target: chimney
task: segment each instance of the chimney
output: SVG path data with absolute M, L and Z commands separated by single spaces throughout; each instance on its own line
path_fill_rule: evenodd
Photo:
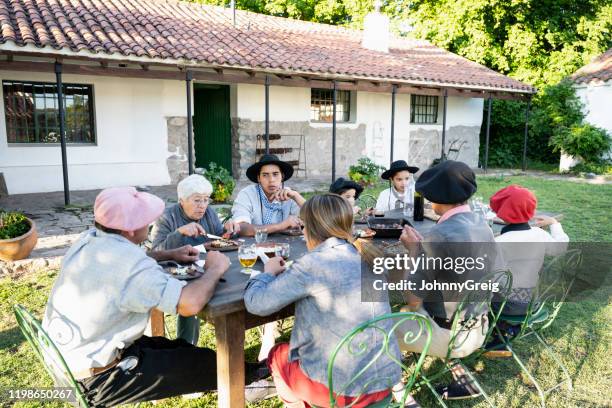
M 362 47 L 372 50 L 387 53 L 389 49 L 390 32 L 389 31 L 389 18 L 380 12 L 381 2 L 377 0 L 374 2 L 375 10 L 367 15 L 364 20 L 364 28 L 362 42 Z

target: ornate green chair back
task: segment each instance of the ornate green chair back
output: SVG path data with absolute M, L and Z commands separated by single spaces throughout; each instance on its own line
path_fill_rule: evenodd
M 582 262 L 582 251 L 577 249 L 567 251 L 562 254 L 552 257 L 544 265 L 539 275 L 538 283 L 533 293 L 527 309 L 526 316 L 522 323 L 521 334 L 527 325 L 537 325 L 539 329 L 543 329 L 551 325 L 558 314 L 570 291 L 575 281 L 578 268 Z
M 76 398 L 76 406 L 85 407 L 90 407 L 60 352 L 43 328 L 38 320 L 26 309 L 22 306 L 17 304 L 13 306 L 15 316 L 18 324 L 24 336 L 35 352 L 45 368 L 54 381 L 55 385 L 59 387 L 68 387 L 72 388 Z
M 499 319 L 512 288 L 512 273 L 508 270 L 499 270 L 487 274 L 477 281 L 480 283 L 488 283 L 489 290 L 469 291 L 459 304 L 453 315 L 450 340 L 446 358 L 450 360 L 453 350 L 459 349 L 469 337 L 460 335 L 463 333 L 470 330 L 469 324 L 471 324 L 470 320 L 464 321 L 465 312 L 469 309 L 475 311 L 489 311 L 489 321 L 487 327 L 481 325 L 482 330 L 485 337 L 484 344 L 488 342 Z M 494 298 L 498 306 L 497 310 L 493 310 L 492 305 Z
M 432 334 L 430 321 L 421 314 L 409 312 L 398 312 L 385 314 L 370 320 L 360 325 L 343 337 L 334 350 L 328 362 L 328 386 L 330 394 L 330 408 L 338 406 L 337 395 L 345 395 L 344 391 L 353 386 L 356 381 L 360 381 L 368 375 L 367 370 L 381 358 L 388 358 L 400 367 L 403 373 L 409 373 L 404 390 L 402 401 L 394 402 L 390 397 L 376 404 L 376 407 L 404 407 L 405 402 L 415 382 L 430 346 Z M 373 352 L 362 340 L 376 333 L 382 335 L 383 341 L 365 366 L 358 372 L 345 384 L 335 384 L 333 376 L 334 363 L 340 352 L 346 352 L 352 357 L 358 359 Z M 421 338 L 424 335 L 425 346 L 411 373 L 409 367 L 402 361 L 401 356 L 395 347 L 398 341 L 410 344 Z M 370 387 L 378 385 L 377 389 L 384 388 L 391 388 L 396 385 L 398 379 L 390 378 L 367 378 L 362 388 L 362 396 Z M 404 333 L 405 327 L 400 332 L 399 327 L 410 321 L 416 322 L 414 331 L 408 331 L 402 337 L 398 337 L 399 332 Z M 359 395 L 353 399 L 352 403 L 344 406 L 350 407 L 359 401 Z

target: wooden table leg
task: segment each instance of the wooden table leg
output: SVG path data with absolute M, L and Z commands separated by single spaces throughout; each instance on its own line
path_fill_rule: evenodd
M 164 313 L 156 309 L 152 309 L 150 315 L 150 320 L 151 336 L 159 336 L 164 337 L 165 335 L 164 317 Z
M 244 392 L 245 382 L 244 351 L 245 329 L 245 312 L 241 311 L 215 318 L 214 323 L 216 336 L 217 356 L 217 376 L 218 398 L 218 407 L 223 408 L 241 408 L 245 406 Z

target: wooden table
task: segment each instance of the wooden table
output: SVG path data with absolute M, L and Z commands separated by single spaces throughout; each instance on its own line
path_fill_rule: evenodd
M 272 315 L 264 317 L 255 316 L 248 313 L 245 308 L 243 297 L 244 292 L 249 276 L 239 272 L 242 268 L 237 258 L 237 251 L 226 252 L 231 261 L 230 269 L 224 274 L 225 282 L 219 282 L 214 295 L 205 308 L 197 315 L 215 326 L 217 358 L 218 407 L 244 407 L 245 403 L 244 396 L 245 380 L 244 361 L 244 343 L 246 330 L 270 322 L 289 317 L 293 315 L 293 306 L 288 307 Z M 291 246 L 290 259 L 297 259 L 308 250 L 302 237 L 294 237 L 277 234 L 268 237 L 268 242 L 288 242 Z M 163 313 L 151 313 L 151 326 L 153 334 L 164 335 L 163 322 Z M 424 236 L 436 223 L 428 219 L 417 222 L 410 219 L 411 224 Z M 385 214 L 386 217 L 401 217 L 401 212 L 394 210 Z M 391 243 L 398 240 L 391 238 L 379 239 L 374 240 L 381 243 Z M 254 244 L 254 238 L 245 239 L 244 245 Z M 495 224 L 493 230 L 498 234 L 503 226 Z M 263 266 L 259 260 L 254 269 L 263 270 Z M 358 224 L 355 228 L 366 228 L 366 224 Z
M 245 382 L 244 361 L 244 343 L 246 330 L 270 322 L 285 318 L 293 315 L 293 306 L 284 309 L 272 315 L 264 317 L 255 316 L 248 313 L 245 308 L 243 297 L 244 292 L 249 276 L 239 272 L 242 268 L 237 257 L 237 251 L 226 252 L 231 261 L 230 269 L 224 275 L 225 282 L 219 282 L 214 295 L 198 316 L 214 325 L 216 338 L 217 356 L 218 407 L 241 407 L 245 406 L 244 393 Z M 268 236 L 268 242 L 285 242 L 290 243 L 290 259 L 296 259 L 300 257 L 307 251 L 305 242 L 301 236 L 293 237 L 280 234 Z M 254 244 L 254 238 L 245 239 L 244 245 Z M 259 260 L 254 268 L 263 271 L 263 266 Z

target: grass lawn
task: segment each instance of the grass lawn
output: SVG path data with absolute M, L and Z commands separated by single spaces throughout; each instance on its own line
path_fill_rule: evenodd
M 601 287 L 587 301 L 566 304 L 555 322 L 546 333 L 547 338 L 569 369 L 574 381 L 574 391 L 570 393 L 565 388 L 552 393 L 547 400 L 548 407 L 612 407 L 612 367 L 609 356 L 612 352 L 612 308 L 610 287 Z M 612 193 L 612 185 L 595 185 L 521 177 L 479 177 L 479 194 L 486 199 L 500 188 L 513 183 L 520 184 L 533 190 L 539 199 L 539 209 L 564 213 L 563 227 L 573 241 L 612 242 L 612 235 L 609 212 Z M 57 273 L 54 269 L 12 280 L 6 278 L 0 279 L 0 390 L 7 387 L 26 387 L 51 386 L 52 382 L 21 335 L 15 323 L 11 308 L 14 303 L 21 303 L 40 316 Z M 511 360 L 481 360 L 475 367 L 479 379 L 499 407 L 530 407 L 539 405 L 531 386 Z M 539 347 L 524 343 L 518 347 L 527 362 L 544 384 L 560 378 L 558 372 Z M 168 399 L 155 407 L 216 407 L 216 393 L 210 393 L 196 400 Z M 257 356 L 259 344 L 257 332 L 253 329 L 246 334 L 247 359 L 254 360 Z M 214 330 L 206 324 L 201 331 L 200 345 L 214 348 Z M 436 406 L 428 392 L 420 391 L 415 395 L 424 407 Z M 488 405 L 481 399 L 449 404 L 450 406 L 483 407 Z M 258 407 L 282 407 L 280 400 L 275 398 L 252 405 Z M 174 317 L 167 317 L 168 334 L 173 338 L 174 328 Z M 30 407 L 40 406 L 39 402 L 15 404 Z M 367 191 L 374 194 L 383 189 L 382 185 Z M 63 406 L 58 403 L 47 406 Z

